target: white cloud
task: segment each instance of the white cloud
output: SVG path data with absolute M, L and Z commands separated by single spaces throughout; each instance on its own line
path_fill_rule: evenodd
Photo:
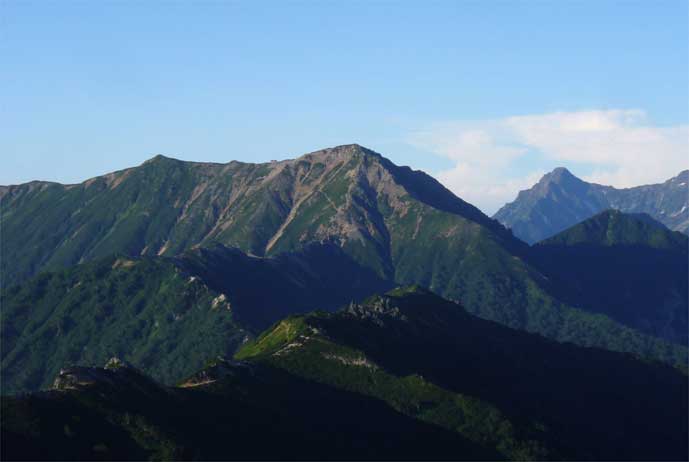
M 451 190 L 458 196 L 476 206 L 486 213 L 492 214 L 508 201 L 512 201 L 518 191 L 530 188 L 534 184 L 547 172 L 543 170 L 537 170 L 525 176 L 507 179 L 501 178 L 494 173 L 469 163 L 457 163 L 453 168 L 440 172 L 436 176 L 438 180 Z
M 519 190 L 528 188 L 541 177 L 545 170 L 531 159 L 527 173 L 517 166 L 531 155 L 539 154 L 542 164 L 556 162 L 578 173 L 571 165 L 587 165 L 593 173 L 583 176 L 584 180 L 621 187 L 661 182 L 689 167 L 689 125 L 663 127 L 653 126 L 643 110 L 601 110 L 517 116 L 494 120 L 449 122 L 434 124 L 425 129 L 412 133 L 408 141 L 416 146 L 447 158 L 454 162 L 453 168 L 437 173 L 439 180 L 461 197 L 478 206 L 487 213 L 492 213 L 504 203 L 513 200 Z

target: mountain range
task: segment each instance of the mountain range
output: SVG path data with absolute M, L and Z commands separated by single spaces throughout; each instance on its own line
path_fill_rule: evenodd
M 43 182 L 0 187 L 0 279 L 1 382 L 3 393 L 3 438 L 13 443 L 6 456 L 36 458 L 58 453 L 65 459 L 199 458 L 206 459 L 324 458 L 499 459 L 671 459 L 685 453 L 687 364 L 689 236 L 669 229 L 651 213 L 605 209 L 593 212 L 532 246 L 424 173 L 400 166 L 357 144 L 316 151 L 292 160 L 260 164 L 184 162 L 159 155 L 141 165 L 71 185 Z M 555 171 L 547 189 L 568 191 L 558 183 L 583 183 L 564 170 Z M 577 217 L 581 209 L 563 200 L 558 206 L 562 216 Z M 114 355 L 129 365 L 97 369 Z M 230 453 L 221 434 L 237 433 Z M 277 448 L 256 443 L 262 434 L 278 444 Z M 215 428 L 225 415 L 236 415 L 246 426 L 231 419 Z M 280 436 L 280 421 L 294 432 Z M 413 445 L 408 440 L 420 432 L 426 436 Z M 317 441 L 309 447 L 304 435 Z
M 217 358 L 173 387 L 164 387 L 119 360 L 110 360 L 105 368 L 74 367 L 60 370 L 50 392 L 2 398 L 3 460 L 36 460 L 45 458 L 95 460 L 185 459 L 222 460 L 234 459 L 479 460 L 679 460 L 687 454 L 687 375 L 668 366 L 637 360 L 627 355 L 554 342 L 537 335 L 520 332 L 470 315 L 458 305 L 417 287 L 403 287 L 350 305 L 334 313 L 321 312 L 285 318 L 239 349 L 234 360 Z
M 646 213 L 672 230 L 689 234 L 689 170 L 685 170 L 663 183 L 622 189 L 586 182 L 578 178 L 566 169 L 561 167 L 556 169 L 542 177 L 540 181 L 530 189 L 520 192 L 514 201 L 504 206 L 492 217 L 512 230 L 515 235 L 526 242 L 532 244 L 547 238 L 607 209 L 615 209 L 629 213 Z
M 64 267 L 117 252 L 133 255 L 175 255 L 197 245 L 219 242 L 259 256 L 272 255 L 296 248 L 309 241 L 335 240 L 351 254 L 373 266 L 380 275 L 393 276 L 394 243 L 390 238 L 391 228 L 411 226 L 413 238 L 417 222 L 460 220 L 456 223 L 441 223 L 449 229 L 474 226 L 491 233 L 496 238 L 508 235 L 502 227 L 475 208 L 455 196 L 426 174 L 395 166 L 377 154 L 356 144 L 318 151 L 292 160 L 262 164 L 250 164 L 233 161 L 227 164 L 185 162 L 158 156 L 137 167 L 98 177 L 77 185 L 37 182 L 1 188 L 4 259 L 2 271 L 8 284 L 20 281 L 42 270 Z

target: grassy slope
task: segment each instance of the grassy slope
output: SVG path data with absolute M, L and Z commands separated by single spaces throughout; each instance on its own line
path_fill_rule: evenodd
M 255 361 L 277 367 L 304 378 L 368 396 L 384 401 L 394 409 L 406 415 L 458 433 L 472 442 L 493 449 L 502 456 L 515 460 L 532 460 L 545 459 L 550 455 L 549 450 L 537 436 L 518 428 L 494 406 L 470 396 L 445 390 L 417 374 L 395 376 L 368 359 L 364 352 L 332 341 L 318 334 L 310 324 L 308 319 L 293 317 L 282 321 L 255 341 L 245 346 L 237 353 L 236 358 Z

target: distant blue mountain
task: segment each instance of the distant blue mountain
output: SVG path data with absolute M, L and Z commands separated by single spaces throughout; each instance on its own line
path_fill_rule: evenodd
M 607 209 L 616 209 L 626 213 L 644 213 L 673 230 L 689 234 L 689 170 L 683 171 L 675 177 L 663 183 L 622 189 L 585 182 L 575 176 L 565 168 L 560 167 L 547 174 L 531 189 L 520 192 L 514 201 L 504 206 L 492 217 L 513 230 L 514 235 L 531 244 L 552 236 Z

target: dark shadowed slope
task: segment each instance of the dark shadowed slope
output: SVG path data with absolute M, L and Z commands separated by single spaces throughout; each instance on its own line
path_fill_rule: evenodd
M 341 312 L 286 319 L 241 349 L 236 357 L 272 365 L 303 377 L 382 399 L 401 412 L 460 432 L 468 437 L 495 446 L 508 458 L 623 460 L 683 459 L 687 453 L 687 376 L 675 369 L 658 363 L 643 362 L 622 354 L 558 343 L 474 317 L 457 305 L 418 288 L 404 288 L 353 305 Z
M 612 210 L 599 214 L 533 247 L 534 264 L 549 276 L 561 299 L 572 305 L 591 311 L 605 314 L 615 320 L 646 333 L 683 345 L 687 345 L 689 328 L 687 321 L 689 306 L 688 300 L 689 284 L 689 237 L 681 233 L 671 231 L 647 216 L 631 215 Z
M 69 368 L 60 372 L 53 391 L 2 398 L 3 459 L 196 459 L 481 460 L 681 460 L 687 457 L 687 375 L 659 363 L 639 361 L 627 355 L 554 342 L 532 334 L 516 331 L 472 316 L 457 305 L 416 287 L 407 287 L 374 297 L 336 313 L 293 316 L 279 322 L 238 351 L 239 362 L 217 359 L 173 388 L 164 388 L 120 362 L 110 362 L 106 368 Z
M 303 379 L 273 368 L 249 364 L 239 364 L 221 361 L 196 375 L 215 378 L 212 383 L 199 384 L 192 380 L 180 387 L 168 388 L 159 385 L 137 371 L 126 366 L 99 368 L 72 368 L 61 371 L 53 391 L 2 399 L 2 460 L 405 460 L 436 459 L 492 460 L 498 457 L 497 453 L 470 441 L 458 434 L 405 416 L 378 400 Z

